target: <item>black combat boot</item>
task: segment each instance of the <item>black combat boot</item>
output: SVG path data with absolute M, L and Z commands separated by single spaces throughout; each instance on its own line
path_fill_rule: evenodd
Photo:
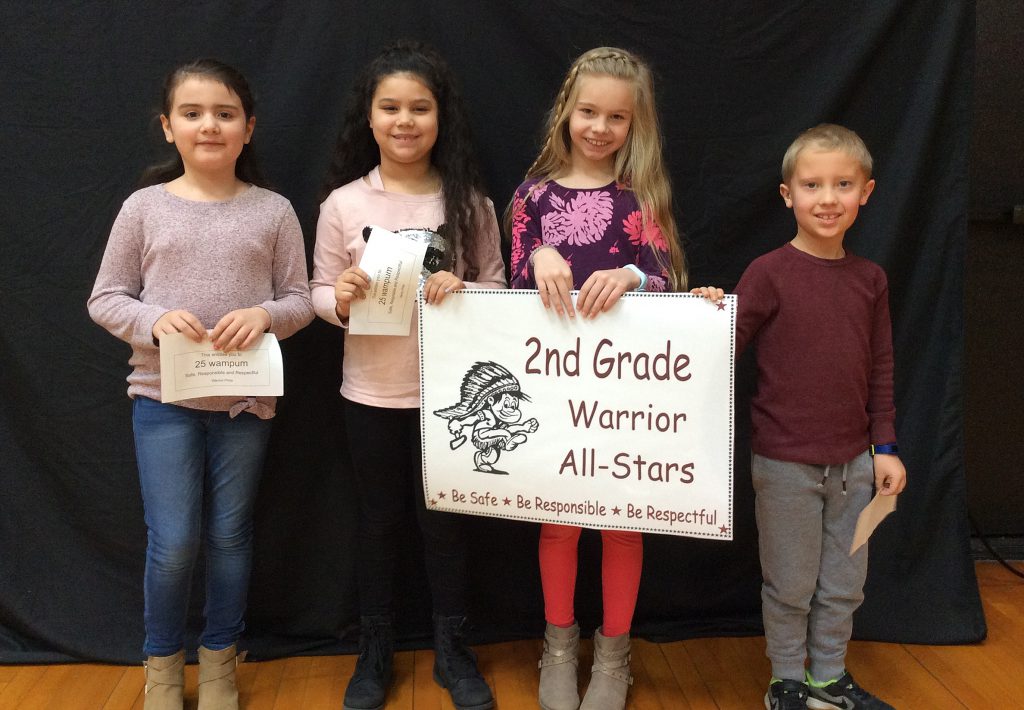
M 488 710 L 494 707 L 494 700 L 490 689 L 477 668 L 475 653 L 465 645 L 462 631 L 465 620 L 463 616 L 444 617 L 434 614 L 434 642 L 435 662 L 433 670 L 434 680 L 441 686 L 447 689 L 457 710 Z
M 360 652 L 355 669 L 346 689 L 343 706 L 344 710 L 379 710 L 384 707 L 386 694 L 392 680 L 394 645 L 394 632 L 391 614 L 361 617 L 361 627 L 359 644 Z

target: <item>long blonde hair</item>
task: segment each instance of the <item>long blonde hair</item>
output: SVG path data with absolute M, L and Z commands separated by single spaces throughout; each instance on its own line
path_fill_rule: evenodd
M 599 47 L 588 51 L 577 58 L 569 69 L 546 121 L 546 135 L 540 153 L 527 172 L 526 179 L 540 177 L 540 185 L 569 168 L 571 164 L 571 142 L 568 123 L 579 93 L 579 76 L 584 75 L 604 75 L 630 82 L 634 89 L 634 107 L 631 125 L 625 142 L 615 155 L 615 178 L 618 183 L 633 191 L 640 206 L 645 230 L 652 221 L 660 228 L 668 247 L 670 263 L 661 265 L 669 272 L 669 280 L 674 290 L 685 290 L 687 279 L 684 257 L 671 205 L 671 183 L 663 161 L 662 140 L 656 110 L 652 74 L 647 64 L 628 51 L 612 47 Z M 660 264 L 663 257 L 652 242 L 651 247 Z M 512 207 L 511 203 L 506 211 L 506 221 L 510 224 Z

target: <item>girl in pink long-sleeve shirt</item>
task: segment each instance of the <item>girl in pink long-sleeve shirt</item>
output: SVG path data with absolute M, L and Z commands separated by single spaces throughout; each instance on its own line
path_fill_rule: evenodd
M 358 265 L 365 247 L 364 229 L 372 224 L 392 231 L 412 228 L 428 239 L 433 252 L 424 265 L 423 295 L 429 304 L 440 304 L 449 292 L 465 288 L 505 288 L 497 222 L 473 160 L 467 120 L 450 69 L 432 49 L 418 43 L 400 42 L 384 50 L 369 64 L 357 81 L 338 143 L 317 228 L 312 293 L 317 316 L 345 328 L 353 299 L 365 298 L 370 278 Z M 419 414 L 420 401 L 417 333 L 406 336 L 345 335 L 342 394 L 349 448 L 357 476 L 360 512 L 358 562 L 359 603 L 361 616 L 360 656 L 344 697 L 344 709 L 373 710 L 383 707 L 392 676 L 394 641 L 392 602 L 398 545 L 403 541 L 411 503 L 422 535 L 434 614 L 435 680 L 449 691 L 456 709 L 484 710 L 493 707 L 493 697 L 462 637 L 466 608 L 466 550 L 461 515 L 426 510 L 422 483 Z
M 274 397 L 217 396 L 188 399 L 172 404 L 161 403 L 159 341 L 178 332 L 198 342 L 208 338 L 224 352 L 250 348 L 266 330 L 283 339 L 312 321 L 301 230 L 288 200 L 260 186 L 263 180 L 253 161 L 251 139 L 255 123 L 253 100 L 247 81 L 234 68 L 206 58 L 181 66 L 169 75 L 164 87 L 161 121 L 166 139 L 177 151 L 171 162 L 147 171 L 141 188 L 126 200 L 112 228 L 88 307 L 92 319 L 133 347 L 128 393 L 133 400 L 133 429 L 148 535 L 144 591 L 145 599 L 146 710 L 180 710 L 183 706 L 186 619 L 192 571 L 201 542 L 206 544 L 206 626 L 200 638 L 199 706 L 237 709 L 236 642 L 242 633 L 252 555 L 252 513 L 275 405 Z

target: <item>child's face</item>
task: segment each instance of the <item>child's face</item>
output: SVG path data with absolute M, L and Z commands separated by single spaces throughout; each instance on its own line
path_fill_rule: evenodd
M 606 171 L 613 169 L 616 153 L 624 144 L 628 136 L 634 110 L 634 93 L 632 84 L 625 80 L 605 75 L 582 75 L 579 79 L 578 95 L 569 120 L 569 133 L 571 141 L 571 155 L 574 165 L 586 164 Z
M 414 74 L 399 73 L 386 76 L 379 82 L 372 98 L 369 122 L 374 138 L 380 149 L 382 165 L 387 162 L 403 165 L 414 165 L 430 162 L 431 153 L 438 136 L 438 107 L 434 95 Z
M 860 163 L 846 152 L 822 150 L 809 146 L 799 153 L 790 183 L 780 185 L 780 192 L 787 206 L 793 209 L 798 228 L 797 242 L 818 251 L 839 251 L 846 232 L 855 221 L 860 207 L 866 204 L 876 182 L 866 179 Z
M 513 395 L 507 394 L 502 395 L 500 399 L 496 401 L 492 401 L 492 411 L 497 420 L 507 424 L 513 424 L 518 422 L 523 415 L 519 409 L 519 399 Z
M 184 79 L 174 90 L 169 115 L 161 115 L 161 122 L 166 140 L 176 146 L 187 169 L 205 172 L 232 172 L 244 145 L 250 141 L 255 123 L 255 117 L 246 118 L 240 98 L 224 84 L 215 80 L 197 76 L 191 76 Z

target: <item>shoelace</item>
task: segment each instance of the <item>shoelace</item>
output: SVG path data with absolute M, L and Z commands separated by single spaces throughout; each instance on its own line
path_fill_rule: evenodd
M 858 685 L 848 673 L 836 682 L 845 692 L 845 694 L 855 700 L 859 703 L 867 701 L 873 697 L 865 690 Z
M 455 678 L 465 678 L 474 677 L 479 674 L 476 663 L 470 651 L 463 641 L 462 629 L 453 629 L 443 650 L 447 663 L 447 668 L 451 676 Z
M 806 701 L 808 694 L 806 686 L 802 683 L 790 681 L 781 681 L 780 694 L 775 705 L 779 710 L 793 710 L 806 708 Z
M 357 662 L 360 665 L 372 664 L 375 671 L 379 672 L 384 669 L 386 661 L 386 654 L 385 649 L 387 645 L 381 629 L 379 629 L 375 632 L 363 637 L 360 652 Z

